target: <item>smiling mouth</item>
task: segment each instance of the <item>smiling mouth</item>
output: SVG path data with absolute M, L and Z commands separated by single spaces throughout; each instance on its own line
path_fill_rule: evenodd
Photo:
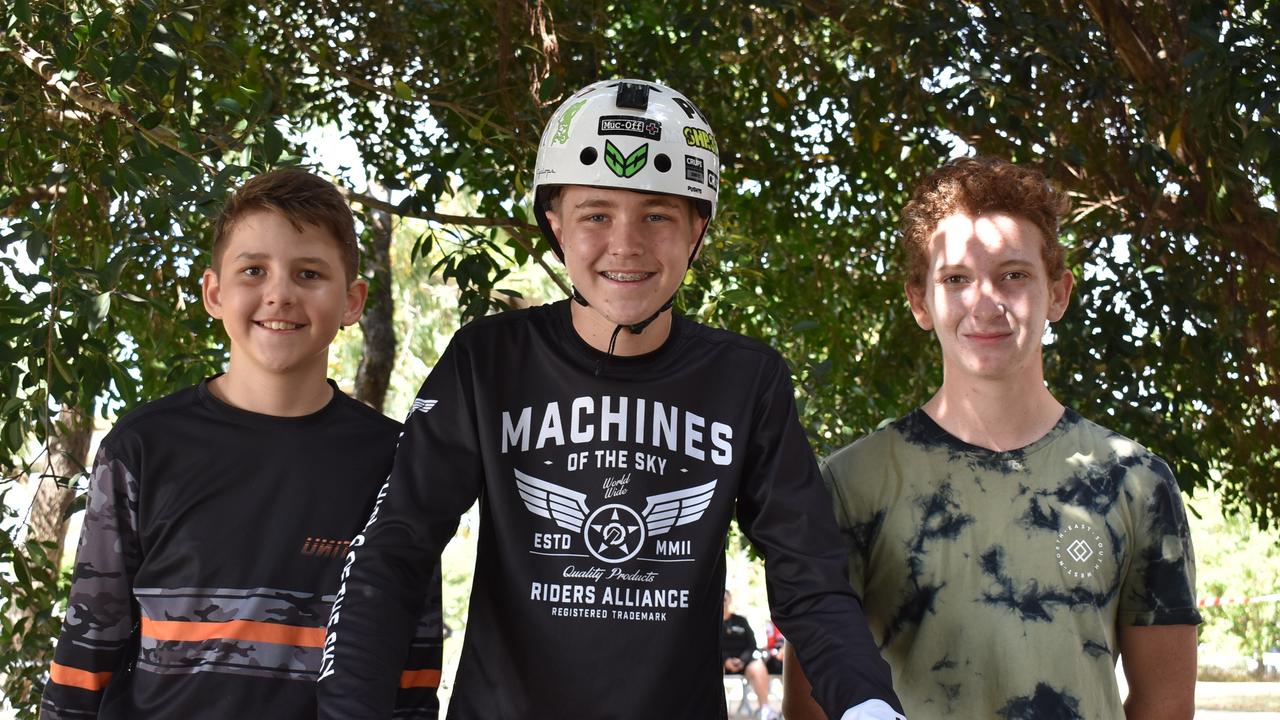
M 303 324 L 280 321 L 254 321 L 256 325 L 271 330 L 276 330 L 281 331 L 298 329 L 304 327 Z
M 637 282 L 646 280 L 657 273 L 640 271 L 634 272 L 603 271 L 599 274 L 610 280 L 618 282 Z

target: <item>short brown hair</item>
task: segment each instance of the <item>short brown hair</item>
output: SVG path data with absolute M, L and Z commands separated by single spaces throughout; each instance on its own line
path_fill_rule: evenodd
M 329 232 L 339 246 L 347 283 L 354 281 L 358 274 L 359 252 L 352 213 L 349 206 L 332 183 L 305 170 L 294 168 L 271 170 L 251 179 L 228 198 L 217 220 L 213 250 L 213 269 L 218 272 L 222 253 L 228 236 L 236 224 L 247 215 L 255 211 L 268 210 L 280 213 L 300 232 L 306 224 L 315 225 Z
M 975 216 L 989 212 L 1003 212 L 1028 220 L 1039 228 L 1043 236 L 1042 254 L 1049 277 L 1057 280 L 1066 270 L 1064 248 L 1058 237 L 1058 226 L 1069 205 L 1066 195 L 1055 189 L 1039 171 L 1018 166 L 996 157 L 955 158 L 934 171 L 918 184 L 903 211 L 903 245 L 907 283 L 922 285 L 927 273 L 930 239 L 943 219 L 957 213 Z

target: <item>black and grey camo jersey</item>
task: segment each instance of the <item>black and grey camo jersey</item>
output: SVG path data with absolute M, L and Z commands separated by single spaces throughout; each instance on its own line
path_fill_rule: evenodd
M 1198 624 L 1191 542 L 1178 488 L 1165 462 L 1137 444 L 1068 411 L 1045 437 L 1017 451 L 997 452 L 969 445 L 950 435 L 920 409 L 828 457 L 822 466 L 848 546 L 851 582 L 862 595 L 868 619 L 888 661 L 910 718 L 1123 718 L 1115 672 L 1118 625 Z
M 360 529 L 389 470 L 400 425 L 344 395 L 334 386 L 334 398 L 324 409 L 305 417 L 272 417 L 235 409 L 213 397 L 204 382 L 129 412 L 102 441 L 92 471 L 88 502 L 65 620 L 41 706 L 43 720 L 78 720 L 83 718 L 314 719 L 315 683 L 321 664 L 324 634 L 350 540 Z M 396 718 L 435 718 L 441 653 L 439 572 L 423 589 L 427 597 L 403 670 Z
M 772 617 L 798 650 L 822 706 L 835 717 L 869 697 L 896 704 L 888 676 L 844 576 L 844 559 L 814 458 L 799 424 L 788 369 L 777 353 L 754 341 L 675 317 L 670 337 L 652 354 L 612 358 L 593 349 L 574 332 L 567 302 L 477 320 L 458 332 L 417 395 L 386 491 L 366 531 L 353 542 L 354 561 L 329 629 L 334 658 L 319 682 L 321 718 L 336 720 L 385 718 L 396 657 L 411 616 L 409 605 L 467 508 L 479 497 L 481 521 L 468 625 L 447 715 L 458 720 L 724 718 L 725 712 L 720 644 L 727 532 L 732 515 L 765 558 Z

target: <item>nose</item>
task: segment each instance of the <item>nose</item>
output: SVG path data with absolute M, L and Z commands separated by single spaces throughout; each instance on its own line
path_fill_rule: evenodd
M 265 304 L 272 305 L 289 306 L 295 302 L 295 285 L 291 278 L 285 273 L 278 272 L 272 274 L 265 286 L 263 296 Z
M 643 253 L 644 247 L 644 242 L 641 229 L 635 221 L 615 223 L 614 231 L 609 240 L 609 254 L 616 257 L 636 256 Z
M 982 281 L 975 284 L 974 289 L 975 294 L 972 311 L 973 315 L 980 320 L 992 320 L 1004 317 L 1007 308 L 1003 297 L 989 281 Z

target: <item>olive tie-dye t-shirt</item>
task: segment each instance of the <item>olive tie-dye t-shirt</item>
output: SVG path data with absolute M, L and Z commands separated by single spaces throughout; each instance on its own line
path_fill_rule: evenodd
M 1194 560 L 1184 511 L 1175 480 L 1165 462 L 1139 445 L 1067 410 L 1054 428 L 1039 441 L 1015 451 L 995 452 L 960 442 L 919 409 L 830 456 L 822 467 L 848 547 L 851 583 L 862 596 L 868 622 L 893 670 L 894 682 L 910 719 L 949 718 L 1123 718 L 1114 667 L 1119 625 L 1199 624 L 1194 595 Z

